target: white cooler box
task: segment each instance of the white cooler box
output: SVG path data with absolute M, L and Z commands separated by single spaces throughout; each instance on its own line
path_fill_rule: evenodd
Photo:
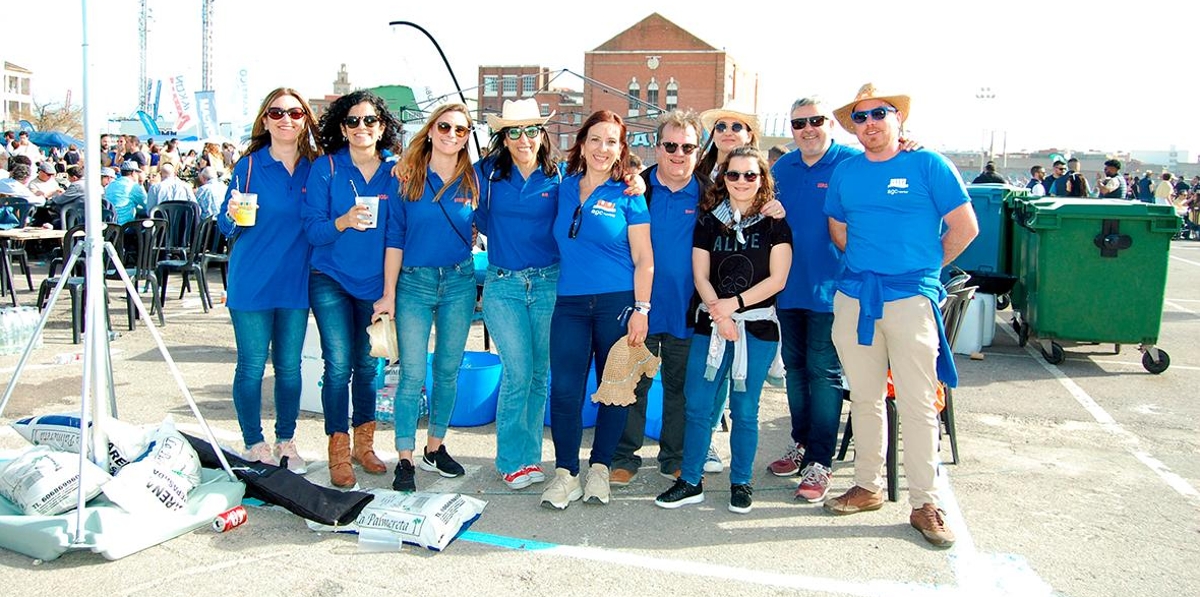
M 311 315 L 308 319 L 306 334 L 302 350 L 301 365 L 302 385 L 300 401 L 300 410 L 309 412 L 323 413 L 323 408 L 321 400 L 321 391 L 324 366 L 323 362 L 318 328 L 314 318 Z
M 968 355 L 980 351 L 983 347 L 990 346 L 994 340 L 995 328 L 996 296 L 989 294 L 976 293 L 969 305 L 952 349 L 954 353 Z

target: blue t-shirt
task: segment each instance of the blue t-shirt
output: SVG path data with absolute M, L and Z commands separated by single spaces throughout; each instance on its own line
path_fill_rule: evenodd
M 116 223 L 125 224 L 135 219 L 139 209 L 145 210 L 147 199 L 147 194 L 141 185 L 128 176 L 121 176 L 120 178 L 111 182 L 105 189 L 105 199 L 113 205 Z
M 388 226 L 390 213 L 398 198 L 399 181 L 392 175 L 388 164 L 381 163 L 369 182 L 352 162 L 349 148 L 343 148 L 333 155 L 320 158 L 314 163 L 309 175 L 301 215 L 306 236 L 312 247 L 311 266 L 337 281 L 350 295 L 363 300 L 375 300 L 382 296 L 385 237 L 390 233 L 394 245 L 398 241 L 398 231 Z M 334 221 L 355 206 L 355 196 L 377 196 L 379 201 L 376 227 L 360 231 L 352 227 L 339 232 Z
M 926 149 L 901 153 L 884 162 L 871 162 L 863 154 L 848 158 L 835 168 L 829 183 L 825 206 L 825 215 L 848 225 L 845 260 L 847 275 L 840 281 L 837 289 L 852 297 L 859 298 L 860 278 L 848 274 L 866 272 L 888 276 L 918 273 L 935 275 L 942 268 L 943 254 L 941 239 L 943 216 L 970 201 L 965 186 L 956 168 L 940 154 Z M 888 296 L 885 289 L 884 301 L 898 300 L 907 296 Z
M 598 294 L 632 290 L 634 286 L 634 267 L 628 235 L 628 226 L 651 223 L 644 195 L 627 196 L 623 192 L 628 188 L 623 181 L 607 181 L 593 191 L 581 206 L 579 184 L 582 174 L 575 174 L 564 178 L 560 187 L 557 214 L 553 228 L 553 235 L 557 243 L 561 257 L 561 269 L 557 290 L 558 295 L 567 296 Z M 580 217 L 576 238 L 568 238 L 577 209 Z
M 218 225 L 225 235 L 235 240 L 230 256 L 227 306 L 231 309 L 262 310 L 281 308 L 308 309 L 308 293 L 310 246 L 304 234 L 300 214 L 304 191 L 311 165 L 308 159 L 300 158 L 291 173 L 270 155 L 269 148 L 265 147 L 239 160 L 234 168 L 233 180 L 238 182 L 237 191 L 245 193 L 256 193 L 258 209 L 254 226 L 238 227 L 227 216 L 227 207 L 234 187 L 230 185 L 219 211 Z
M 849 158 L 863 154 L 861 150 L 832 142 L 825 154 L 811 167 L 805 163 L 799 150 L 793 151 L 780 158 L 772 168 L 776 186 L 776 197 L 784 206 L 787 213 L 786 219 L 792 231 L 794 253 L 785 289 L 777 296 L 777 307 L 783 309 L 803 309 L 823 313 L 832 313 L 834 296 L 842 268 L 842 253 L 832 242 L 824 209 L 829 182 L 837 165 Z
M 651 225 L 650 231 L 655 264 L 651 300 L 653 307 L 648 315 L 649 334 L 665 333 L 678 338 L 690 338 L 694 330 L 688 326 L 689 302 L 695 290 L 692 268 L 692 243 L 701 191 L 698 181 L 694 178 L 678 192 L 673 192 L 659 182 L 656 165 L 647 177 L 651 198 L 648 203 Z
M 399 198 L 399 209 L 395 209 L 395 222 L 389 222 L 389 227 L 395 226 L 397 231 L 396 247 L 404 250 L 403 267 L 448 267 L 462 262 L 471 257 L 472 222 L 473 216 L 472 198 L 460 193 L 461 180 L 455 181 L 448 186 L 435 203 L 434 198 L 445 184 L 432 169 L 428 169 L 424 192 L 420 199 L 415 201 L 408 200 L 402 188 Z
M 523 179 L 518 168 L 513 164 L 507 179 L 500 178 L 500 174 L 494 171 L 494 159 L 484 159 L 476 164 L 476 175 L 480 185 L 480 201 L 474 215 L 476 227 L 487 237 L 489 263 L 501 269 L 518 270 L 534 267 L 541 268 L 557 263 L 559 258 L 557 246 L 550 232 L 558 209 L 558 190 L 562 180 L 561 172 L 548 176 L 539 168 L 534 170 L 528 179 Z

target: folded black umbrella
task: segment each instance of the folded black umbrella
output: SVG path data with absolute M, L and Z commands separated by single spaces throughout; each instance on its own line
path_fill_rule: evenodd
M 301 517 L 325 525 L 345 525 L 353 522 L 366 505 L 374 499 L 374 494 L 356 491 L 343 491 L 317 485 L 288 470 L 285 462 L 280 466 L 248 461 L 227 450 L 222 450 L 235 475 L 246 484 L 245 497 L 258 499 L 267 503 L 280 506 Z M 198 455 L 204 468 L 222 469 L 221 464 L 210 444 L 205 440 L 183 433 Z

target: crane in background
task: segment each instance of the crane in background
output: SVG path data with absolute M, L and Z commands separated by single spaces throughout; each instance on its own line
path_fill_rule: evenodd
M 139 0 L 139 18 L 138 22 L 139 44 L 139 98 L 137 103 L 140 110 L 147 111 L 150 106 L 151 82 L 147 76 L 147 43 L 149 23 L 151 16 L 148 4 L 149 0 Z M 212 50 L 212 31 L 214 20 L 214 6 L 215 0 L 201 0 L 202 46 L 202 79 L 201 88 L 205 90 L 212 90 L 213 59 Z

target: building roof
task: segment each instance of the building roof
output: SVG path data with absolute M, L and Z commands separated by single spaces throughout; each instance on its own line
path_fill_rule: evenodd
M 642 51 L 648 48 L 661 47 L 662 39 L 667 36 L 676 37 L 682 42 L 677 46 L 697 51 L 717 51 L 717 49 L 657 13 L 652 14 L 595 48 L 593 52 L 616 51 Z
M 29 74 L 32 74 L 33 71 L 9 62 L 5 61 L 4 64 L 4 68 L 6 71 L 10 71 Z

